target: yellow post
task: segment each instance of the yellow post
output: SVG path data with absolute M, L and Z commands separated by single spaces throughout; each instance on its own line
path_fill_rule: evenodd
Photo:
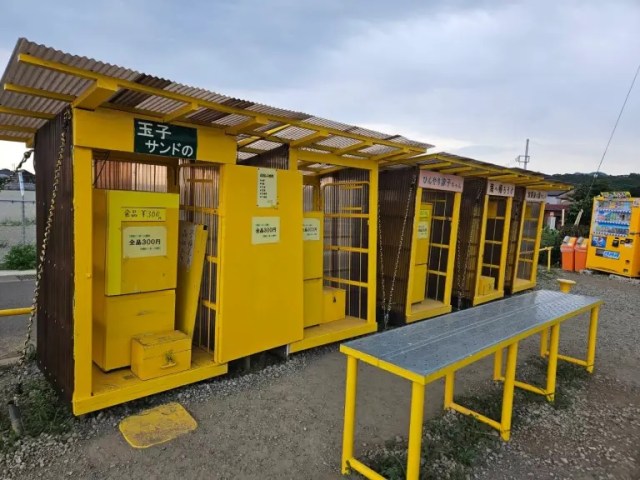
M 494 361 L 494 365 L 493 380 L 496 381 L 500 380 L 502 376 L 503 351 L 503 349 L 501 348 L 495 352 Z
M 350 470 L 348 462 L 353 456 L 355 421 L 356 399 L 357 373 L 357 364 L 358 360 L 354 357 L 347 355 L 347 362 L 345 398 L 345 411 L 343 437 L 342 470 L 342 474 L 348 474 Z
M 587 366 L 586 368 L 589 373 L 593 373 L 595 361 L 595 352 L 596 348 L 597 332 L 599 313 L 600 306 L 598 305 L 591 310 L 588 341 L 587 354 Z
M 501 437 L 504 441 L 508 441 L 510 438 L 510 430 L 511 426 L 513 402 L 515 382 L 516 364 L 517 360 L 518 342 L 515 342 L 508 346 L 506 368 L 504 386 L 501 419 Z
M 565 279 L 557 279 L 559 286 L 561 292 L 564 293 L 570 293 L 570 292 L 572 288 L 576 283 L 576 282 L 571 280 Z
M 549 402 L 554 402 L 555 398 L 556 379 L 560 331 L 560 324 L 558 323 L 551 327 L 549 354 L 547 372 L 546 397 Z
M 454 396 L 455 376 L 455 372 L 453 371 L 446 374 L 445 379 L 444 405 L 444 410 L 449 409 L 453 401 Z
M 540 343 L 540 356 L 544 358 L 547 354 L 548 350 L 548 344 L 549 330 L 550 329 L 546 328 L 541 332 Z
M 407 467 L 407 480 L 418 480 L 420 472 L 421 447 L 423 423 L 425 394 L 425 386 L 413 381 L 412 388 L 411 412 L 410 421 L 408 450 Z
M 511 216 L 513 197 L 507 197 L 506 201 L 504 228 L 502 237 L 500 261 L 500 268 L 498 276 L 497 289 L 498 291 L 503 292 L 504 288 L 506 269 L 507 253 L 509 241 L 509 230 L 510 224 L 509 220 Z M 482 272 L 481 268 L 478 272 Z
M 73 315 L 74 383 L 73 400 L 74 405 L 80 400 L 89 398 L 92 393 L 92 357 L 93 279 L 92 275 L 93 261 L 93 234 L 92 229 L 93 205 L 92 150 L 75 145 L 73 151 L 74 258 L 74 279 L 75 285 Z M 74 134 L 77 135 L 77 118 L 75 114 L 78 110 L 74 108 Z
M 551 267 L 551 259 L 552 247 L 548 247 L 546 248 L 547 252 L 547 271 L 550 271 Z

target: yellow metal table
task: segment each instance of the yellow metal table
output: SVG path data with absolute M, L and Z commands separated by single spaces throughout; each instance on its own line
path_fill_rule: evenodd
M 371 479 L 384 478 L 354 457 L 354 443 L 356 392 L 358 361 L 362 361 L 412 381 L 412 393 L 407 466 L 407 479 L 418 479 L 419 475 L 425 393 L 426 384 L 445 376 L 444 407 L 471 416 L 499 430 L 503 440 L 508 440 L 510 436 L 514 386 L 544 395 L 550 402 L 554 399 L 560 328 L 562 322 L 583 313 L 591 312 L 586 361 L 582 361 L 589 372 L 593 371 L 599 309 L 602 301 L 596 298 L 551 291 L 541 290 L 442 316 L 429 321 L 411 325 L 342 344 L 340 349 L 347 357 L 347 370 L 342 462 L 342 472 L 346 474 L 354 470 Z M 457 370 L 491 354 L 495 354 L 494 379 L 504 380 L 504 387 L 501 420 L 496 421 L 454 402 L 454 379 Z M 515 380 L 518 341 L 546 330 L 551 329 L 546 387 L 542 388 Z M 502 354 L 504 347 L 508 350 L 504 378 L 502 374 Z

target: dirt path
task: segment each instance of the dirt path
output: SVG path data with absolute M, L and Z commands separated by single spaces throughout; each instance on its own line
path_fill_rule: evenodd
M 344 390 L 345 360 L 335 346 L 295 356 L 292 360 L 243 377 L 216 380 L 154 397 L 150 402 L 139 402 L 74 421 L 69 440 L 45 437 L 18 450 L 20 462 L 16 463 L 14 454 L 6 459 L 5 478 L 87 478 L 91 479 L 124 478 L 277 478 L 341 479 L 339 471 Z M 597 360 L 597 371 L 573 407 L 558 416 L 550 415 L 515 432 L 512 441 L 489 460 L 485 467 L 476 471 L 477 478 L 640 478 L 638 447 L 640 443 L 640 343 L 640 286 L 617 282 L 598 276 L 576 276 L 579 283 L 577 292 L 604 296 L 607 305 L 603 309 Z M 363 365 L 359 373 L 357 449 L 361 451 L 407 433 L 410 390 L 408 382 Z M 195 431 L 164 445 L 135 451 L 127 445 L 117 430 L 117 423 L 123 417 L 148 405 L 178 399 L 192 414 L 200 424 Z M 584 317 L 563 327 L 560 341 L 563 353 L 583 355 L 588 318 Z M 491 373 L 491 359 L 486 359 L 460 372 L 457 381 L 457 394 L 486 385 Z M 438 381 L 427 389 L 427 416 L 441 415 L 442 384 Z M 537 338 L 522 343 L 519 357 L 521 362 L 537 352 Z M 540 281 L 543 286 L 556 289 L 553 278 Z

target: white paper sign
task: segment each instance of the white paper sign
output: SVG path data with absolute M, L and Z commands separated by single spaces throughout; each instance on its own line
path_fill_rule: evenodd
M 278 243 L 280 240 L 280 217 L 252 217 L 252 244 L 261 244 Z
M 526 191 L 525 200 L 529 202 L 546 202 L 547 198 L 547 192 L 545 191 L 540 190 L 526 189 Z
M 426 170 L 421 170 L 419 175 L 418 186 L 422 188 L 458 192 L 463 192 L 464 181 L 462 177 L 447 174 L 443 174 Z
M 429 237 L 429 222 L 425 221 L 420 221 L 418 222 L 417 233 L 417 238 L 420 239 L 428 239 Z
M 303 218 L 303 241 L 315 241 L 320 240 L 320 220 L 316 218 Z
M 277 206 L 277 173 L 276 169 L 262 168 L 258 168 L 257 171 L 258 178 L 257 187 L 257 206 L 261 208 L 272 208 Z
M 491 180 L 488 180 L 487 189 L 487 193 L 488 195 L 508 197 L 513 197 L 515 193 L 515 185 Z
M 136 226 L 132 227 L 125 227 L 122 234 L 123 244 L 122 252 L 124 258 L 132 258 L 158 256 L 166 256 L 166 239 L 167 231 L 165 226 Z

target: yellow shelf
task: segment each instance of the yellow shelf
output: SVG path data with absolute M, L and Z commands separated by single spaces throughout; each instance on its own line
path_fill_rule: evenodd
M 378 331 L 377 330 L 377 323 L 371 322 L 355 317 L 348 316 L 343 319 L 311 327 L 304 329 L 304 335 L 303 339 L 289 345 L 289 352 L 293 353 L 328 344 Z
M 411 305 L 411 314 L 407 315 L 406 322 L 410 323 L 430 318 L 451 312 L 452 308 L 451 305 L 447 305 L 440 301 L 430 299 L 426 299 L 421 302 Z
M 120 369 L 106 373 L 93 364 L 92 377 L 92 395 L 86 399 L 73 399 L 73 411 L 74 415 L 80 415 L 151 395 L 189 384 L 226 374 L 228 370 L 228 364 L 218 364 L 214 362 L 212 354 L 200 349 L 195 348 L 192 353 L 192 364 L 189 370 L 144 381 L 136 377 L 129 368 Z

